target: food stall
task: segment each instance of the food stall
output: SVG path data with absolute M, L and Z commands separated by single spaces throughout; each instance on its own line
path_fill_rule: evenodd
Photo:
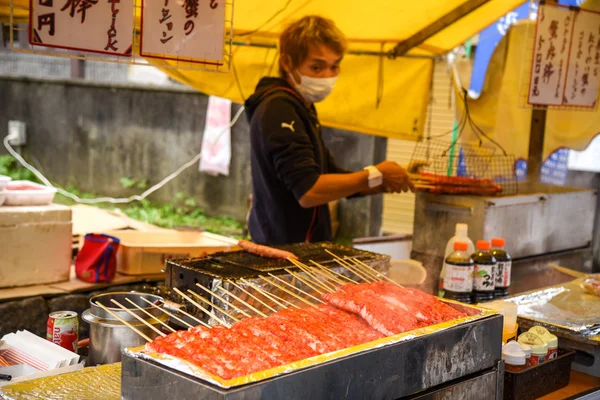
M 508 391 L 502 349 L 504 319 L 499 311 L 437 298 L 389 279 L 389 257 L 328 243 L 289 245 L 273 250 L 238 244 L 206 236 L 210 249 L 198 251 L 198 239 L 166 239 L 168 246 L 161 246 L 163 237 L 182 234 L 157 232 L 139 235 L 128 232 L 122 235 L 117 269 L 123 274 L 151 273 L 164 277 L 164 284 L 136 292 L 111 292 L 104 289 L 90 298 L 82 317 L 91 330 L 85 368 L 76 362 L 77 372 L 62 370 L 19 383 L 1 382 L 0 395 L 4 398 L 45 398 L 67 396 L 79 398 L 181 398 L 196 397 L 222 399 L 263 398 L 438 398 L 446 396 L 498 399 L 515 393 L 517 386 Z M 432 56 L 442 54 L 482 27 L 481 16 L 497 17 L 519 2 L 454 1 L 444 5 L 430 22 L 419 17 L 431 13 L 432 4 L 416 4 L 411 12 L 418 21 L 406 32 L 392 31 L 392 36 L 405 38 L 388 47 L 389 39 L 373 45 L 372 37 L 353 39 L 347 65 L 352 73 L 322 112 L 327 125 L 398 137 L 413 137 L 422 132 Z M 437 173 L 412 176 L 424 193 L 419 194 L 414 251 L 424 257 L 443 258 L 438 250 L 451 234 L 454 216 L 468 217 L 476 235 L 485 237 L 492 224 L 509 238 L 517 256 L 525 258 L 558 250 L 574 251 L 590 240 L 591 222 L 576 212 L 562 214 L 566 225 L 581 221 L 573 231 L 560 232 L 554 241 L 542 240 L 538 232 L 526 231 L 531 242 L 521 246 L 514 225 L 526 225 L 521 216 L 532 213 L 558 214 L 566 202 L 588 210 L 596 194 L 587 191 L 558 190 L 543 199 L 534 191 L 513 196 L 490 196 L 506 189 L 488 177 L 449 179 Z M 589 349 L 593 362 L 584 371 L 596 373 L 595 314 L 586 315 L 587 320 L 549 319 L 536 308 L 553 309 L 555 298 L 564 293 L 579 293 L 575 286 L 563 286 L 525 294 L 513 293 L 509 301 L 518 305 L 522 329 L 541 324 L 560 338 L 565 349 Z M 179 70 L 165 56 L 148 58 L 175 78 L 195 88 L 237 100 L 255 83 L 252 74 L 259 69 L 248 68 L 241 83 L 234 70 L 205 79 L 209 72 L 191 67 Z M 253 65 L 258 51 L 273 51 L 272 32 L 262 32 L 253 40 L 242 40 L 270 10 L 248 11 L 256 5 L 241 0 L 238 14 L 254 16 L 231 32 L 228 45 L 236 44 L 238 65 Z M 381 87 L 378 102 L 356 121 L 352 107 L 341 108 L 335 103 L 356 97 L 356 83 L 377 81 L 358 72 L 376 65 L 395 76 L 394 84 Z M 572 355 L 560 354 L 556 360 L 528 369 L 550 379 L 570 369 Z M 360 2 L 342 7 L 331 6 L 350 29 Z M 11 31 L 14 18 L 26 20 L 29 10 L 23 1 L 10 1 Z M 394 103 L 379 101 L 394 94 L 409 80 L 413 92 Z M 375 12 L 387 26 L 400 26 L 394 13 L 379 7 Z M 404 107 L 408 115 L 398 122 L 394 110 Z M 406 11 L 395 2 L 388 3 L 397 13 Z M 63 211 L 60 223 L 69 224 L 68 212 Z M 317 12 L 325 10 L 311 5 L 305 12 Z M 429 274 L 429 285 L 437 278 L 437 272 Z M 69 273 L 69 265 L 62 265 L 61 274 Z M 374 27 L 373 35 L 389 33 Z M 13 343 L 21 350 L 24 342 L 20 339 Z M 118 238 L 119 232 L 104 231 Z

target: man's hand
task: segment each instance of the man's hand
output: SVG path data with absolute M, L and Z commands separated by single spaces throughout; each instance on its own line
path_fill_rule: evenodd
M 391 161 L 385 161 L 375 166 L 383 174 L 383 189 L 387 192 L 394 193 L 414 191 L 414 187 L 405 169 L 395 162 Z

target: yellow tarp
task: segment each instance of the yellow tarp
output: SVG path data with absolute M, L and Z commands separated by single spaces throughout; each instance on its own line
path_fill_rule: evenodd
M 342 64 L 342 75 L 331 97 L 318 106 L 318 112 L 325 125 L 396 138 L 415 139 L 423 129 L 431 82 L 432 61 L 427 59 L 402 58 L 391 60 L 373 56 L 348 55 Z M 387 50 L 470 0 L 422 0 L 418 1 L 396 0 L 272 0 L 258 3 L 254 0 L 234 0 L 234 41 L 243 41 L 248 43 L 275 44 L 279 33 L 288 23 L 308 14 L 316 14 L 332 18 L 349 39 L 351 49 L 379 51 L 382 47 Z M 441 55 L 460 44 L 520 4 L 525 0 L 492 0 L 466 17 L 458 20 L 414 49 L 408 54 Z M 276 75 L 276 50 L 245 46 L 234 46 L 233 52 L 236 70 L 243 95 L 249 96 L 260 78 L 270 72 Z M 242 95 L 236 83 L 233 70 L 225 74 L 184 70 L 164 70 L 176 79 L 204 93 L 226 97 L 238 102 L 242 102 Z M 15 22 L 27 23 L 28 0 L 14 0 Z M 9 0 L 0 0 L 0 21 L 8 22 Z M 377 107 L 378 90 L 381 94 L 379 107 Z M 379 75 L 381 61 L 383 76 Z M 251 35 L 243 34 L 259 29 Z
M 527 159 L 528 153 L 532 108 L 524 105 L 519 96 L 522 84 L 527 84 L 528 80 L 523 74 L 528 74 L 530 69 L 522 67 L 530 65 L 526 60 L 530 60 L 532 56 L 524 51 L 532 46 L 525 46 L 526 41 L 533 41 L 533 35 L 528 32 L 534 25 L 530 22 L 524 22 L 512 27 L 508 36 L 497 49 L 491 60 L 482 95 L 476 100 L 468 99 L 470 114 L 475 123 L 486 133 L 502 145 L 508 153 L 514 154 L 518 158 Z M 550 109 L 547 113 L 543 157 L 545 159 L 556 150 L 563 147 L 582 151 L 600 131 L 600 108 L 593 111 L 584 111 L 556 110 Z M 461 83 L 463 87 L 468 87 L 469 68 L 464 64 L 459 67 Z M 461 102 L 457 100 L 457 115 L 463 115 L 464 108 Z M 466 137 L 474 137 L 468 125 L 464 130 Z

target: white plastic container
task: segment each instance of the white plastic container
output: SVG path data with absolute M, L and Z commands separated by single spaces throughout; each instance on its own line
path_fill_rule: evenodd
M 21 181 L 12 181 L 8 183 L 4 191 L 6 197 L 4 205 L 11 206 L 35 206 L 51 204 L 57 192 L 57 189 L 38 184 L 33 182 L 23 180 Z
M 13 179 L 7 176 L 1 175 L 0 176 L 0 192 L 5 189 L 6 185 Z
M 462 242 L 467 243 L 467 247 L 466 254 L 473 254 L 475 251 L 475 247 L 472 241 L 468 236 L 468 225 L 463 223 L 457 223 L 455 227 L 455 234 L 448 242 L 446 246 L 444 256 L 444 260 L 452 253 L 454 252 L 454 244 L 457 242 Z M 439 288 L 438 296 L 443 297 L 443 282 L 445 274 L 445 263 L 444 263 L 441 270 L 439 280 Z
M 457 223 L 455 229 L 455 235 L 449 240 L 445 249 L 444 259 L 448 257 L 454 250 L 454 242 L 463 242 L 468 244 L 467 252 L 469 254 L 473 254 L 475 251 L 475 247 L 473 242 L 468 236 L 468 225 L 461 223 Z

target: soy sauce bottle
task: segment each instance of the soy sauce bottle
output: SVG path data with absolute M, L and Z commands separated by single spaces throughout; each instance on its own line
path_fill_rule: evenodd
M 509 253 L 504 249 L 505 245 L 505 240 L 502 238 L 492 238 L 491 242 L 492 246 L 491 254 L 493 255 L 497 262 L 495 278 L 495 297 L 504 297 L 509 295 L 508 289 L 510 288 L 511 279 L 512 259 Z
M 468 244 L 465 242 L 455 242 L 453 246 L 454 251 L 448 255 L 445 261 L 443 283 L 443 297 L 465 303 L 471 303 L 472 299 L 474 262 L 468 252 Z
M 473 294 L 473 300 L 475 303 L 488 301 L 494 299 L 495 283 L 495 273 L 497 262 L 493 255 L 489 251 L 491 246 L 489 241 L 479 240 L 476 244 L 476 250 L 471 257 L 474 263 Z

